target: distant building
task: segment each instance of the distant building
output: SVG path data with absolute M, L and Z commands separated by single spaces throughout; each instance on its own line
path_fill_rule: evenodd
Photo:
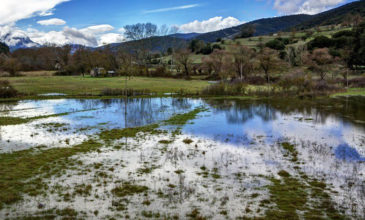
M 106 72 L 104 68 L 93 68 L 90 73 L 90 76 L 93 77 L 97 77 L 106 76 Z
M 108 76 L 112 77 L 116 76 L 116 72 L 114 70 L 110 70 L 108 71 L 107 72 Z

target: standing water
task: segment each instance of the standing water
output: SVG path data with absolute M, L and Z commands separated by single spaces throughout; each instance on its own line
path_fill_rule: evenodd
M 0 194 L 0 217 L 20 218 L 32 215 L 53 217 L 60 216 L 86 218 L 193 218 L 230 219 L 260 217 L 270 219 L 279 218 L 348 218 L 361 219 L 365 217 L 365 98 L 352 98 L 309 100 L 214 100 L 171 98 L 144 98 L 140 99 L 83 100 L 69 99 L 30 101 L 0 104 L 0 139 L 0 159 L 15 159 L 11 155 L 25 154 L 34 159 L 44 161 L 36 155 L 51 156 L 55 159 L 39 167 L 48 169 L 18 181 L 28 181 L 31 187 L 35 178 L 43 185 L 36 191 L 21 188 L 16 192 L 22 196 L 7 201 L 9 194 Z M 97 143 L 99 147 L 95 150 L 81 150 L 76 153 L 67 151 L 67 157 L 59 157 L 68 149 L 78 149 L 87 141 Z M 10 190 L 14 189 L 6 185 L 8 178 L 0 179 Z

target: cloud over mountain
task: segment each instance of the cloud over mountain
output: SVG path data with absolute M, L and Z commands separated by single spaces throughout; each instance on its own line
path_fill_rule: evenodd
M 200 21 L 196 20 L 192 22 L 186 24 L 180 25 L 179 30 L 185 33 L 195 32 L 198 33 L 204 33 L 223 29 L 242 24 L 243 22 L 233 17 L 230 17 L 224 18 L 220 16 L 216 16 L 218 17 L 214 17 L 207 20 Z
M 274 3 L 274 8 L 281 14 L 314 14 L 319 13 L 334 7 L 342 3 L 347 2 L 344 0 L 275 0 Z

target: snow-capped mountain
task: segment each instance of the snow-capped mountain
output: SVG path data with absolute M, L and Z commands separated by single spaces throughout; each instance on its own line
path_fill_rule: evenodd
M 11 51 L 13 51 L 20 48 L 25 48 L 36 47 L 40 46 L 39 44 L 32 41 L 23 31 L 19 30 L 12 30 L 9 28 L 0 28 L 0 42 L 2 42 L 8 45 Z

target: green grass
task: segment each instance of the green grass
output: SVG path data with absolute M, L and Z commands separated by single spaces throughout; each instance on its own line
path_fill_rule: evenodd
M 159 130 L 160 124 L 150 124 L 152 125 L 147 125 L 145 126 L 128 128 L 120 129 L 116 129 L 104 131 L 99 134 L 100 138 L 105 141 L 115 140 L 127 137 L 136 137 L 137 134 L 141 132 L 143 133 L 158 134 L 159 134 L 165 131 Z M 196 118 L 197 114 L 205 110 L 204 108 L 199 107 L 187 113 L 183 114 L 178 114 L 173 116 L 169 119 L 164 121 L 162 125 L 173 125 L 180 126 L 184 125 L 190 120 L 192 120 Z M 164 140 L 163 140 L 159 142 L 162 143 L 167 144 L 171 142 Z
M 178 114 L 165 121 L 165 124 L 170 125 L 184 125 L 190 120 L 191 120 L 195 119 L 200 112 L 206 111 L 206 109 L 201 107 L 199 107 L 190 112 L 183 114 Z
M 94 141 L 91 140 L 69 148 L 54 148 L 42 151 L 26 150 L 5 154 L 0 154 L 0 210 L 4 204 L 11 204 L 22 199 L 22 195 L 25 193 L 31 195 L 37 195 L 47 185 L 42 183 L 42 177 L 47 177 L 66 169 L 71 163 L 68 158 L 79 153 L 85 153 L 99 149 L 102 145 Z
M 0 126 L 9 125 L 16 125 L 30 122 L 30 121 L 47 118 L 54 117 L 56 117 L 68 115 L 73 113 L 90 111 L 96 109 L 89 109 L 87 110 L 75 111 L 49 115 L 44 115 L 32 117 L 27 118 L 11 117 L 0 117 Z
M 349 89 L 345 92 L 337 93 L 332 95 L 332 97 L 347 96 L 365 96 L 365 88 L 351 88 Z
M 113 194 L 118 197 L 123 197 L 132 195 L 142 193 L 148 191 L 148 187 L 145 186 L 135 185 L 128 182 L 126 182 L 119 186 L 118 186 L 111 190 Z
M 271 178 L 272 185 L 268 186 L 271 196 L 271 200 L 277 205 L 277 209 L 271 209 L 266 212 L 266 217 L 269 219 L 300 219 L 297 213 L 297 210 L 304 210 L 307 202 L 307 198 L 308 194 L 305 190 L 306 186 L 297 179 L 292 177 L 285 171 L 280 171 L 279 175 L 282 177 L 282 181 L 277 179 Z
M 148 125 L 140 127 L 128 128 L 120 129 L 116 129 L 104 131 L 100 133 L 100 137 L 101 139 L 106 141 L 111 140 L 115 140 L 120 139 L 126 137 L 135 137 L 139 132 L 148 133 L 153 133 L 155 134 L 161 132 L 156 129 L 160 126 L 157 124 L 151 124 L 153 125 Z
M 3 77 L 2 80 L 7 80 L 21 93 L 28 95 L 33 95 L 49 93 L 64 93 L 68 95 L 99 95 L 103 89 L 107 88 L 114 89 L 124 89 L 125 81 L 125 77 L 93 78 L 88 76 L 84 78 L 81 76 L 37 76 L 35 77 Z M 183 90 L 189 93 L 195 93 L 200 91 L 208 85 L 208 82 L 200 80 L 193 80 L 189 81 L 180 79 L 164 78 L 134 77 L 128 80 L 128 88 L 139 90 L 147 89 L 152 92 L 160 95 L 167 93 L 177 92 Z

